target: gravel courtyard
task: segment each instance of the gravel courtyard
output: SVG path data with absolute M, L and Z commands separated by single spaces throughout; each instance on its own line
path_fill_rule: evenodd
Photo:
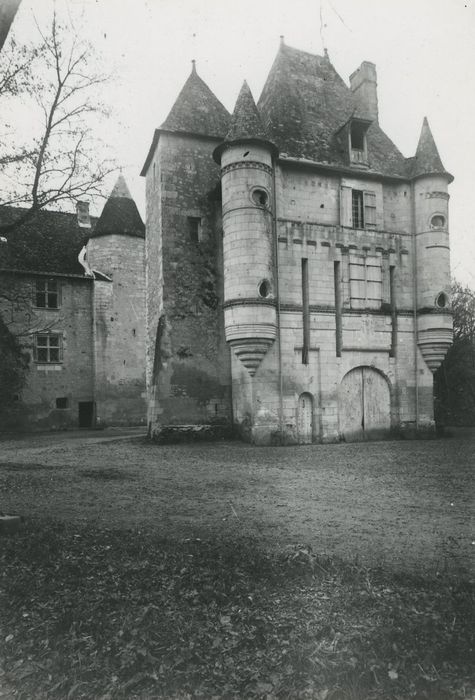
M 310 544 L 316 553 L 333 554 L 365 564 L 416 572 L 475 571 L 475 538 L 473 465 L 475 440 L 457 438 L 428 441 L 403 441 L 276 448 L 256 448 L 236 442 L 162 446 L 147 443 L 144 439 L 110 440 L 100 436 L 69 439 L 53 435 L 0 442 L 0 510 L 36 520 L 44 518 L 115 529 L 130 528 L 154 532 L 170 540 L 243 534 L 255 537 L 272 547 L 299 543 Z

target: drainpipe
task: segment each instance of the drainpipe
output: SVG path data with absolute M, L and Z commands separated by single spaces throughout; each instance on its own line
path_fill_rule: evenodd
M 281 327 L 280 293 L 279 280 L 279 257 L 277 227 L 277 207 L 276 184 L 276 157 L 272 158 L 272 178 L 273 190 L 272 194 L 273 198 L 272 229 L 274 244 L 275 268 L 276 313 L 278 348 L 278 370 L 279 392 L 279 415 L 281 443 L 283 438 L 283 387 L 282 364 Z
M 413 245 L 412 249 L 413 257 L 413 312 L 414 334 L 414 360 L 415 382 L 415 415 L 416 431 L 419 431 L 419 402 L 418 379 L 418 355 L 417 332 L 417 296 L 418 292 L 417 275 L 417 245 L 415 207 L 415 190 L 414 181 L 411 184 L 411 196 L 412 198 L 411 211 L 413 238 Z

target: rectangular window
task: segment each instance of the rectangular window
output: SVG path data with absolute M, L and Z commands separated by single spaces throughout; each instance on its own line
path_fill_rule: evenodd
M 201 218 L 195 217 L 187 217 L 188 225 L 188 230 L 190 239 L 194 244 L 198 244 L 202 241 L 201 223 Z
M 62 361 L 62 338 L 60 334 L 56 333 L 47 333 L 43 334 L 37 334 L 35 337 L 35 359 L 37 363 L 58 363 Z
M 308 266 L 308 259 L 302 258 L 301 262 L 302 268 L 302 295 L 303 317 L 303 336 L 302 359 L 302 364 L 306 365 L 308 364 L 310 340 L 310 324 L 309 301 L 309 289 Z
M 352 190 L 352 224 L 353 228 L 360 229 L 364 229 L 364 221 L 363 198 L 363 192 L 359 190 Z
M 68 398 L 66 397 L 60 397 L 56 398 L 56 408 L 59 409 L 67 409 L 68 407 Z
M 377 309 L 381 307 L 382 299 L 382 269 L 380 257 L 376 256 L 350 255 L 350 285 L 351 307 L 357 309 L 373 308 Z
M 376 194 L 377 193 L 347 188 L 342 188 L 342 201 L 341 226 L 350 226 L 356 229 L 368 229 L 375 228 L 377 223 L 376 216 Z M 351 213 L 348 209 L 349 204 L 348 189 L 351 193 Z
M 36 282 L 35 304 L 37 308 L 46 308 L 55 309 L 59 308 L 60 304 L 59 292 L 60 292 L 58 281 L 53 279 L 38 279 Z

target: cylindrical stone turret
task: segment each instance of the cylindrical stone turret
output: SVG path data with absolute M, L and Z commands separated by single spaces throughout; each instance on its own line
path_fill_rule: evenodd
M 230 131 L 225 142 L 216 149 L 215 158 L 221 163 L 222 189 L 225 335 L 234 352 L 251 376 L 255 374 L 265 354 L 274 341 L 277 333 L 273 250 L 272 204 L 273 200 L 273 173 L 272 158 L 275 148 L 266 138 L 254 101 L 246 82 L 238 98 Z
M 427 122 L 425 119 L 416 156 L 416 177 L 414 182 L 415 226 L 417 261 L 417 342 L 426 363 L 431 371 L 435 372 L 442 362 L 452 342 L 452 315 L 450 309 L 450 253 L 448 223 L 448 183 L 452 178 L 443 167 Z

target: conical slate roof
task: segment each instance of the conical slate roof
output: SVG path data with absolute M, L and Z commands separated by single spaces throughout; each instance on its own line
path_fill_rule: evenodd
M 238 96 L 231 120 L 231 123 L 224 142 L 215 149 L 213 156 L 218 163 L 220 161 L 220 157 L 226 145 L 233 143 L 254 142 L 259 141 L 271 147 L 274 152 L 277 153 L 275 146 L 271 141 L 263 124 L 258 110 L 250 89 L 245 80 Z
M 228 129 L 230 117 L 229 113 L 206 84 L 197 73 L 193 61 L 193 70 L 184 85 L 166 119 L 160 128 L 165 130 L 181 132 L 214 137 L 223 138 Z
M 268 141 L 269 137 L 263 125 L 256 105 L 249 87 L 246 81 L 244 81 L 237 100 L 231 120 L 231 124 L 225 139 L 227 142 L 251 139 L 260 139 Z
M 145 226 L 141 218 L 136 205 L 131 195 L 125 180 L 122 174 L 120 174 L 112 191 L 110 196 L 105 205 L 94 230 L 90 236 L 91 238 L 110 234 L 125 235 L 143 238 L 145 237 Z
M 438 174 L 449 175 L 443 165 L 428 122 L 427 117 L 424 117 L 423 123 L 415 157 L 412 160 L 411 173 L 412 177 L 417 177 L 426 174 Z

